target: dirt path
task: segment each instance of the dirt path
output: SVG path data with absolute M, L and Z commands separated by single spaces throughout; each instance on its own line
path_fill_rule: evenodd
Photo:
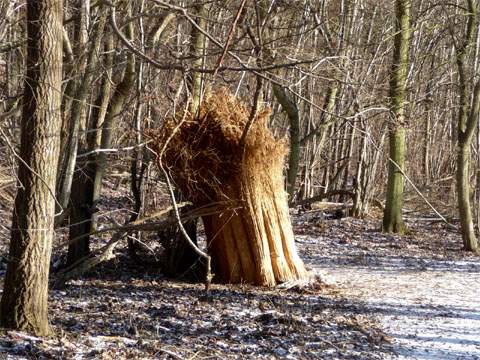
M 479 296 L 480 272 L 469 272 L 462 270 L 464 263 L 450 264 L 451 269 L 438 271 L 423 271 L 409 270 L 407 267 L 400 272 L 385 271 L 373 269 L 360 269 L 346 266 L 333 269 L 324 268 L 327 279 L 333 280 L 352 298 L 364 301 L 368 311 L 378 316 L 385 330 L 393 340 L 395 350 L 401 359 L 480 359 L 480 325 Z
M 364 311 L 378 317 L 387 334 L 391 337 L 394 350 L 400 359 L 480 359 L 480 259 L 457 250 L 459 242 L 458 236 L 445 230 L 419 229 L 410 236 L 400 238 L 384 235 L 375 231 L 375 225 L 348 219 L 334 223 L 326 229 L 319 229 L 320 235 L 308 234 L 298 236 L 298 240 L 310 264 L 324 274 L 326 279 L 337 284 L 348 299 L 364 304 Z

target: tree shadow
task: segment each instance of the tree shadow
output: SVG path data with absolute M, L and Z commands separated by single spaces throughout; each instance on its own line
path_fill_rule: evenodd
M 185 348 L 187 344 L 195 344 L 199 351 L 203 348 L 203 354 L 227 354 L 243 357 L 269 356 L 282 357 L 289 355 L 309 359 L 338 357 L 343 358 L 352 357 L 354 353 L 361 354 L 366 359 L 379 359 L 391 353 L 390 345 L 372 316 L 359 317 L 361 303 L 345 305 L 346 300 L 328 295 L 272 290 L 243 285 L 233 286 L 214 285 L 208 293 L 203 290 L 203 286 L 186 283 L 132 279 L 124 282 L 119 275 L 119 280 L 75 282 L 62 291 L 51 291 L 52 324 L 77 337 L 83 337 L 87 331 L 89 336 L 128 336 L 132 338 L 141 337 L 144 343 L 159 341 L 180 349 Z M 132 326 L 137 336 L 130 336 Z

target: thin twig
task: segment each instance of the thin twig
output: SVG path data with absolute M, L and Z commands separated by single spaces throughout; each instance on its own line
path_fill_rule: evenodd
M 247 0 L 243 0 L 239 8 L 232 24 L 229 30 L 223 51 L 217 63 L 213 76 L 216 77 L 218 71 L 223 61 L 228 50 L 233 37 L 234 32 L 236 28 L 237 23 L 241 16 L 244 7 Z

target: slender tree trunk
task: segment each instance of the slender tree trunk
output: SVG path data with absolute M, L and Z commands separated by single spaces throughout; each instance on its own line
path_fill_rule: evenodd
M 123 78 L 114 91 L 106 112 L 104 121 L 102 125 L 101 146 L 102 149 L 110 148 L 114 129 L 117 119 L 130 92 L 133 88 L 135 84 L 135 62 L 134 55 L 130 51 L 127 55 L 127 63 Z M 94 186 L 93 202 L 95 203 L 100 197 L 102 186 L 103 177 L 107 166 L 107 156 L 104 152 L 100 152 L 97 156 Z M 129 40 L 133 38 L 133 25 L 130 21 L 127 26 L 126 36 L 127 36 Z
M 390 90 L 391 108 L 391 119 L 389 119 L 389 154 L 390 158 L 388 168 L 388 178 L 386 196 L 386 202 L 383 221 L 383 231 L 388 232 L 400 233 L 405 233 L 405 227 L 402 215 L 404 183 L 403 173 L 405 162 L 405 115 L 404 117 L 406 80 L 408 68 L 408 54 L 410 31 L 410 12 L 411 0 L 396 0 L 396 31 L 394 43 L 394 47 L 393 64 L 391 72 Z
M 61 119 L 62 46 L 63 1 L 59 0 L 28 0 L 27 5 L 27 33 L 28 43 L 27 72 L 25 80 L 20 157 L 18 174 L 19 184 L 13 215 L 9 260 L 1 304 L 0 315 L 1 326 L 28 331 L 38 335 L 49 334 L 49 326 L 47 317 L 48 283 L 49 266 L 52 246 L 55 208 L 54 198 L 57 167 L 52 165 L 57 163 L 59 154 Z
M 275 97 L 282 107 L 282 108 L 286 113 L 289 120 L 290 130 L 290 145 L 287 176 L 287 192 L 289 196 L 289 201 L 292 202 L 293 200 L 296 187 L 296 180 L 298 171 L 300 156 L 300 123 L 298 107 L 287 95 L 284 89 L 274 83 L 273 88 L 273 92 Z
M 359 121 L 361 132 L 361 139 L 359 147 L 360 154 L 359 152 L 358 158 L 355 178 L 354 185 L 354 198 L 353 203 L 352 216 L 359 217 L 363 217 L 365 214 L 364 194 L 365 188 L 364 186 L 365 182 L 365 177 L 367 149 L 367 138 L 365 122 L 359 115 Z
M 204 33 L 193 27 L 192 34 L 193 41 L 191 51 L 194 57 L 193 66 L 196 68 L 203 68 L 204 63 L 206 40 Z M 191 77 L 190 88 L 192 101 L 191 108 L 191 112 L 196 112 L 201 101 L 202 95 L 204 75 L 200 72 L 192 72 Z M 206 5 L 202 3 L 195 6 L 196 13 L 197 17 L 196 21 L 200 28 L 206 30 L 207 20 L 206 22 L 207 14 Z
M 99 21 L 97 25 L 94 33 L 86 67 L 84 71 L 83 78 L 76 88 L 74 101 L 71 107 L 71 111 L 69 119 L 70 129 L 69 133 L 70 135 L 68 146 L 65 148 L 68 152 L 65 163 L 63 174 L 61 190 L 59 196 L 59 202 L 65 210 L 68 206 L 75 169 L 76 159 L 80 136 L 80 132 L 82 117 L 85 113 L 86 107 L 86 100 L 91 89 L 91 84 L 93 80 L 93 72 L 98 61 L 98 55 L 101 45 L 107 13 L 106 9 L 102 9 Z
M 466 33 L 463 41 L 456 49 L 456 60 L 459 80 L 460 104 L 458 117 L 457 134 L 458 143 L 457 158 L 456 185 L 458 200 L 458 205 L 464 249 L 468 251 L 478 251 L 478 243 L 474 232 L 473 219 L 470 201 L 470 148 L 474 132 L 477 126 L 480 106 L 480 80 L 477 80 L 473 95 L 472 107 L 469 110 L 469 105 L 471 97 L 471 92 L 468 85 L 465 63 L 465 58 L 468 48 L 473 44 L 473 40 L 477 29 L 477 3 L 473 0 L 467 0 L 468 12 L 468 17 Z
M 431 74 L 430 75 L 431 78 L 428 80 L 426 88 L 425 109 L 425 119 L 424 136 L 423 159 L 423 170 L 424 182 L 427 186 L 430 182 L 430 178 L 431 174 L 430 167 L 430 143 L 431 123 L 433 96 L 432 92 L 434 68 L 435 63 L 432 59 L 430 70 Z
M 86 137 L 82 142 L 79 133 L 82 120 L 82 116 L 86 111 L 86 100 L 93 81 L 93 73 L 98 61 L 98 54 L 101 48 L 107 13 L 106 7 L 100 10 L 100 18 L 96 26 L 92 39 L 92 43 L 89 53 L 87 65 L 84 74 L 83 81 L 77 86 L 76 97 L 75 101 L 72 105 L 70 118 L 71 130 L 71 136 L 66 164 L 67 165 L 63 180 L 62 190 L 60 194 L 60 202 L 63 208 L 67 208 L 70 201 L 72 202 L 69 233 L 70 239 L 77 238 L 90 232 L 93 203 L 91 196 L 93 189 L 94 165 L 88 158 L 80 164 L 78 172 L 74 170 L 77 165 L 77 155 L 89 150 L 86 143 Z M 71 265 L 79 259 L 89 254 L 89 237 L 87 236 L 69 243 L 67 259 L 67 265 Z M 75 190 L 72 194 L 72 185 L 75 185 Z

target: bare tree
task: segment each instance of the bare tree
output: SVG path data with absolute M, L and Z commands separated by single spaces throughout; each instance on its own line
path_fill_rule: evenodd
M 27 25 L 28 45 L 27 70 L 25 78 L 21 144 L 18 175 L 19 187 L 15 202 L 8 265 L 0 312 L 0 319 L 2 326 L 29 331 L 42 336 L 50 331 L 47 316 L 48 280 L 49 267 L 52 244 L 55 209 L 55 200 L 54 196 L 57 168 L 51 165 L 57 163 L 59 154 L 61 115 L 62 47 L 63 2 L 59 0 L 28 0 L 27 5 Z
M 396 33 L 394 39 L 394 51 L 390 85 L 391 113 L 391 119 L 389 119 L 389 139 L 390 157 L 388 167 L 388 178 L 385 208 L 383 222 L 383 231 L 399 233 L 403 233 L 405 230 L 402 214 L 403 202 L 403 190 L 404 184 L 403 173 L 405 161 L 405 124 L 405 95 L 406 81 L 408 66 L 408 54 L 410 31 L 410 14 L 411 0 L 397 0 L 395 4 L 396 10 Z

